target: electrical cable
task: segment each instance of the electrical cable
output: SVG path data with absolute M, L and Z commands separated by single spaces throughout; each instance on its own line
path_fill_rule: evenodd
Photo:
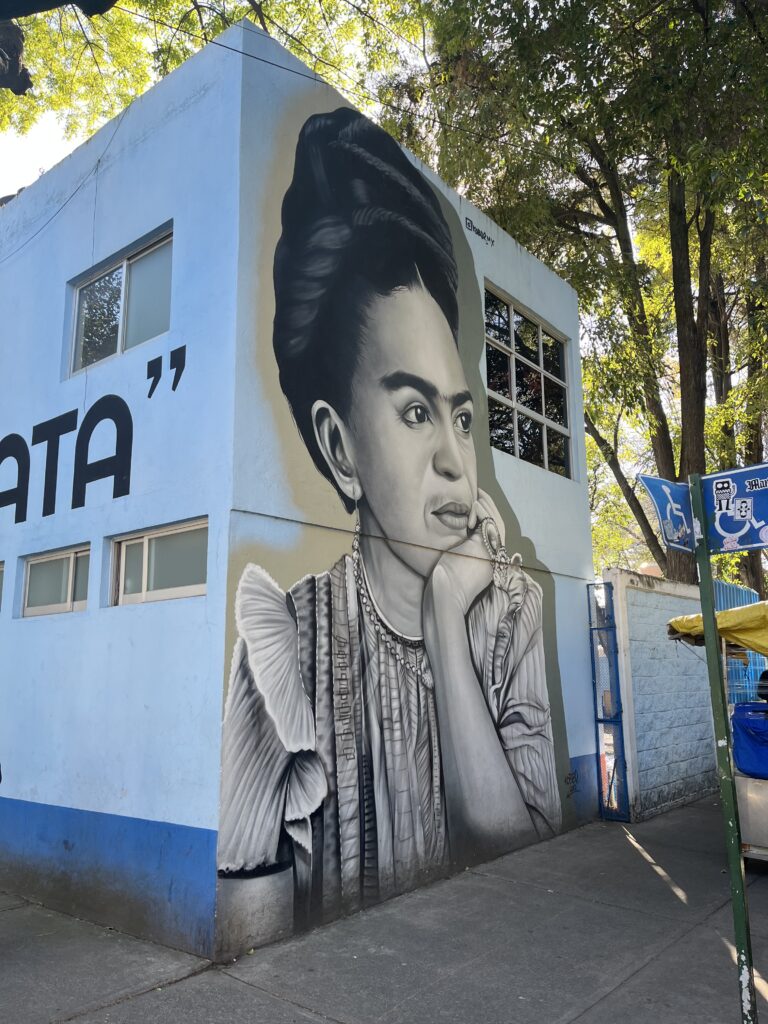
M 277 29 L 299 46 L 315 60 L 336 71 L 372 102 L 401 114 L 407 113 L 415 119 L 436 125 L 450 132 L 456 132 L 487 142 L 489 136 L 427 114 L 421 114 L 375 96 L 368 88 L 357 82 L 338 65 L 316 54 L 297 37 L 270 18 Z M 212 45 L 316 83 L 318 79 L 317 73 L 295 69 L 260 56 L 249 53 L 221 42 L 217 39 L 209 39 L 203 34 L 121 6 L 117 4 L 112 8 L 128 15 L 183 34 L 200 41 L 205 45 Z M 118 123 L 105 148 L 91 170 L 86 174 L 74 190 L 39 228 L 15 249 L 0 258 L 0 266 L 14 256 L 30 243 L 58 216 L 95 172 L 106 153 L 128 108 L 127 106 L 118 116 Z M 384 24 L 351 0 L 343 0 L 347 4 L 396 37 L 411 45 L 421 52 L 418 46 Z M 505 135 L 494 139 L 500 143 L 504 141 Z M 249 28 L 246 23 L 246 30 L 255 34 L 257 30 Z
M 117 116 L 117 123 L 107 143 L 92 167 L 83 177 L 75 188 L 69 195 L 41 226 L 10 252 L 0 257 L 0 266 L 24 249 L 30 243 L 61 213 L 82 188 L 98 170 L 100 165 L 111 145 L 126 113 L 127 107 Z
M 430 115 L 414 112 L 399 106 L 391 101 L 383 100 L 371 92 L 368 88 L 357 82 L 342 68 L 311 50 L 308 46 L 270 17 L 269 20 L 287 37 L 300 46 L 312 59 L 325 65 L 341 75 L 372 102 L 402 114 L 406 113 L 418 120 L 425 121 L 454 132 L 463 134 L 481 141 L 487 142 L 491 136 Z M 202 33 L 170 24 L 152 16 L 117 5 L 112 8 L 155 25 L 178 32 L 201 41 L 205 44 L 215 46 L 293 74 L 317 82 L 317 74 L 312 72 L 304 72 L 222 43 L 217 39 L 208 39 Z M 246 22 L 245 29 L 253 34 L 258 34 L 259 30 L 248 27 Z M 505 140 L 503 135 L 493 139 L 499 142 Z

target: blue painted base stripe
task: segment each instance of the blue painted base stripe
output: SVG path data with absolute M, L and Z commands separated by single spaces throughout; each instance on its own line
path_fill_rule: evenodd
M 565 799 L 568 803 L 574 826 L 594 820 L 599 817 L 599 800 L 595 754 L 587 754 L 570 758 L 570 772 L 565 781 L 566 785 Z
M 0 885 L 65 910 L 209 957 L 213 948 L 216 889 L 216 831 L 187 826 L 4 798 L 0 798 Z

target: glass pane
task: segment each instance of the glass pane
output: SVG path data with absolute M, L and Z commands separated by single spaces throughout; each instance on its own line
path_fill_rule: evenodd
M 80 289 L 78 295 L 76 350 L 76 358 L 75 369 L 81 369 L 117 352 L 120 315 L 120 303 L 122 280 L 122 265 Z
M 207 576 L 207 527 L 200 528 L 149 539 L 148 591 L 188 586 L 205 583 Z
M 510 397 L 510 357 L 493 346 L 486 344 L 486 359 L 487 381 L 488 388 L 508 398 Z
M 543 361 L 543 365 L 546 370 L 562 380 L 565 380 L 564 347 L 563 343 L 553 338 L 542 330 Z
M 547 428 L 547 437 L 548 469 L 566 477 L 570 477 L 569 443 L 566 436 L 553 429 Z
M 514 316 L 515 338 L 515 350 L 535 363 L 539 364 L 539 326 L 518 312 Z
M 485 330 L 487 335 L 494 340 L 502 343 L 509 347 L 511 346 L 510 335 L 509 308 L 506 303 L 490 292 L 485 290 Z
M 0 610 L 2 607 L 2 597 L 4 577 L 4 565 L 0 563 Z
M 83 553 L 77 555 L 75 559 L 75 569 L 73 593 L 73 602 L 85 601 L 87 598 L 88 582 L 89 564 L 89 553 Z
M 541 413 L 542 409 L 542 377 L 541 373 L 519 360 L 515 360 L 515 381 L 517 402 L 534 411 Z
M 524 460 L 539 466 L 544 466 L 543 449 L 543 425 L 525 416 L 518 414 L 517 420 L 519 457 Z
M 32 609 L 50 605 L 59 605 L 68 603 L 69 566 L 70 560 L 68 555 L 60 558 L 52 559 L 41 562 L 34 562 L 29 565 L 28 576 L 27 607 Z
M 564 426 L 568 426 L 567 413 L 566 389 L 548 378 L 544 378 L 544 392 L 545 414 L 548 418 L 555 422 Z
M 490 442 L 493 448 L 515 455 L 514 440 L 514 409 L 502 403 L 496 402 L 491 399 L 489 403 L 489 425 Z
M 143 555 L 144 540 L 128 543 L 123 546 L 124 571 L 123 586 L 123 593 L 128 595 L 141 593 L 142 589 Z
M 172 245 L 170 240 L 164 244 L 129 263 L 126 306 L 126 322 L 124 348 L 128 349 L 167 331 L 170 321 L 171 263 Z

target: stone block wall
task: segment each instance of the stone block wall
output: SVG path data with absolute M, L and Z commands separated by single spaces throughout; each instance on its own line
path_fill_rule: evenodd
M 605 577 L 614 583 L 614 589 L 630 804 L 633 820 L 651 816 L 710 793 L 717 787 L 713 725 L 706 663 L 704 651 L 667 638 L 667 622 L 674 616 L 699 612 L 698 589 L 634 573 L 613 572 Z

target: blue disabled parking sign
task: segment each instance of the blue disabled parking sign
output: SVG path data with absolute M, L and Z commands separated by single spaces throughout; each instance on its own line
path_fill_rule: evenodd
M 690 552 L 695 551 L 695 541 L 689 484 L 675 482 L 640 474 L 639 479 L 648 493 L 654 505 L 659 521 L 663 542 L 667 547 Z
M 731 552 L 768 547 L 768 464 L 762 464 L 745 468 L 735 469 L 702 477 L 701 482 L 707 525 L 707 548 L 712 553 Z

